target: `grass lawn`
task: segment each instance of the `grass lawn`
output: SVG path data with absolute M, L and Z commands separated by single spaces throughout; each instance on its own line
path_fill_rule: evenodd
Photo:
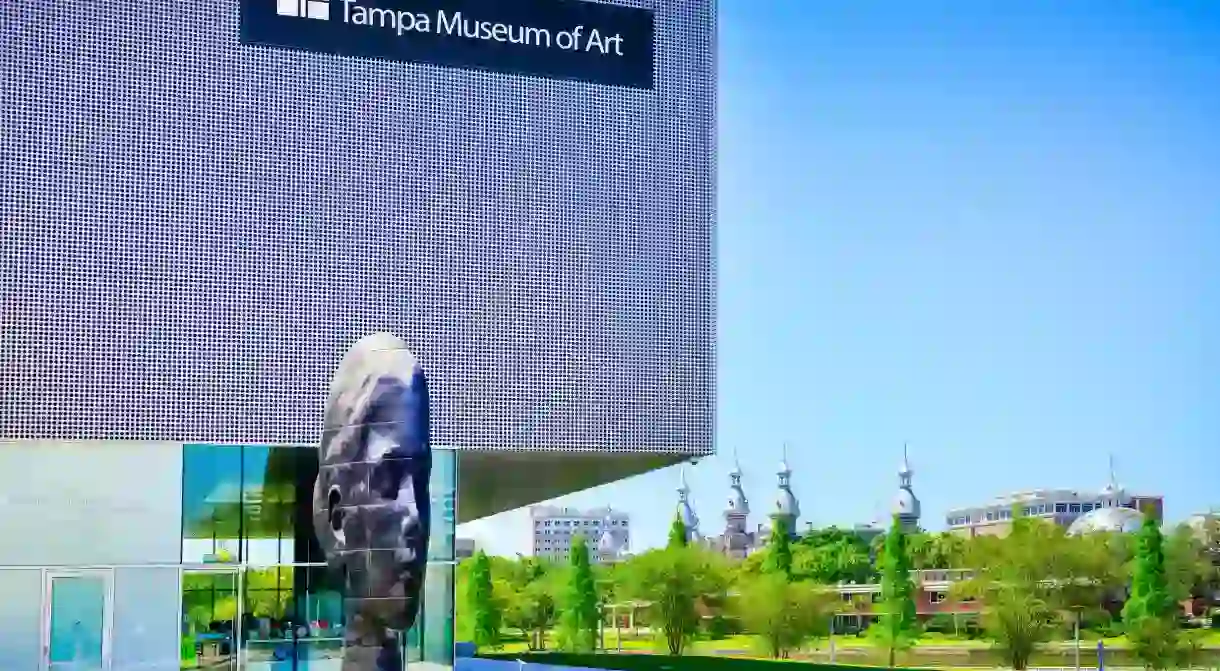
M 690 654 L 701 655 L 715 655 L 730 654 L 751 655 L 757 653 L 756 637 L 752 635 L 738 635 L 716 640 L 696 640 L 689 648 Z M 665 652 L 663 640 L 645 634 L 637 637 L 625 631 L 620 639 L 613 630 L 606 630 L 604 640 L 605 648 L 610 651 L 621 650 L 628 652 Z M 987 640 L 972 640 L 942 634 L 928 633 L 921 637 L 913 653 L 917 656 L 920 648 L 925 650 L 938 649 L 980 650 L 991 648 L 991 642 Z M 867 649 L 876 648 L 874 642 L 865 636 L 835 636 L 834 644 L 837 649 L 848 653 L 853 650 L 859 650 L 862 654 Z M 1110 637 L 1102 639 L 1095 634 L 1083 633 L 1080 646 L 1085 650 L 1091 651 L 1096 648 L 1099 640 L 1103 640 L 1107 649 L 1118 650 L 1127 648 L 1127 642 L 1124 637 Z M 505 632 L 505 641 L 500 651 L 508 654 L 528 652 L 528 645 L 518 634 Z M 1220 648 L 1220 631 L 1209 631 L 1204 634 L 1203 645 L 1213 648 Z M 1048 649 L 1070 647 L 1074 644 L 1071 640 L 1053 642 L 1047 645 Z M 826 653 L 830 644 L 827 638 L 816 642 L 815 649 Z M 557 648 L 554 632 L 547 635 L 547 648 L 552 651 Z

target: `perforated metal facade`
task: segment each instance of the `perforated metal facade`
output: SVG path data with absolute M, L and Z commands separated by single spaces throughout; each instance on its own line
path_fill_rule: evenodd
M 0 436 L 12 438 L 110 438 L 285 443 L 317 440 L 326 385 L 342 353 L 360 336 L 382 329 L 399 333 L 420 352 L 433 381 L 436 442 L 466 448 L 529 448 L 711 451 L 714 407 L 714 0 L 623 0 L 656 9 L 656 89 L 640 90 L 275 50 L 238 44 L 237 1 L 88 3 L 9 0 L 0 4 L 0 253 L 3 295 L 0 329 Z

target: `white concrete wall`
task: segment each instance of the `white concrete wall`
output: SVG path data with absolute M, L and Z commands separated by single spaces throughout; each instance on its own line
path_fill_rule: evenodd
M 83 441 L 0 441 L 0 567 L 0 654 L 0 670 L 9 671 L 39 670 L 42 624 L 43 572 L 18 567 L 59 567 L 113 565 L 178 564 L 181 551 L 181 445 L 170 443 Z M 147 671 L 178 669 L 180 583 L 176 568 L 126 568 L 115 571 L 111 649 L 115 671 L 138 668 Z

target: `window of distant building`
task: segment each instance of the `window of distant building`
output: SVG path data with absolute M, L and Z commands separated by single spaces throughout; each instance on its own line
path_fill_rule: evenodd
M 934 591 L 930 593 L 930 602 L 934 604 L 939 604 L 945 602 L 947 597 L 947 593 L 943 591 Z
M 1071 503 L 1069 506 L 1069 513 L 1080 513 L 1082 508 L 1081 504 L 1077 503 Z
M 1068 505 L 1065 503 L 1055 503 L 1055 513 L 1064 513 L 1068 512 Z

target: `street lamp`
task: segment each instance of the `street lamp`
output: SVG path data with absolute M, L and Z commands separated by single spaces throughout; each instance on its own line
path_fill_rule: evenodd
M 1072 610 L 1074 613 L 1074 665 L 1075 671 L 1080 671 L 1080 655 L 1081 651 L 1080 638 L 1080 631 L 1083 606 L 1073 606 Z

